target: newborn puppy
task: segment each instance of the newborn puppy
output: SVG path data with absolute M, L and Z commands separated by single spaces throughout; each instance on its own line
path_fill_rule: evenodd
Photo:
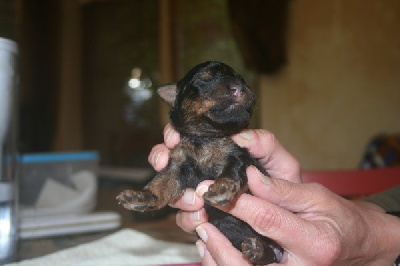
M 117 195 L 117 200 L 127 209 L 138 211 L 144 211 L 160 209 L 180 197 L 186 188 L 191 188 L 195 189 L 200 182 L 207 179 L 216 181 L 204 195 L 205 206 L 210 222 L 218 228 L 248 260 L 254 264 L 267 264 L 281 261 L 283 249 L 273 241 L 257 233 L 248 225 L 242 221 L 214 207 L 229 204 L 234 202 L 238 194 L 247 190 L 246 168 L 251 165 L 256 166 L 263 174 L 268 175 L 258 161 L 251 157 L 247 149 L 241 148 L 230 139 L 229 135 L 240 132 L 248 126 L 255 100 L 254 96 L 241 76 L 228 66 L 219 62 L 205 62 L 194 67 L 176 84 L 166 85 L 158 89 L 159 95 L 171 106 L 170 119 L 173 126 L 180 133 L 181 141 L 171 152 L 167 167 L 155 176 L 153 180 L 148 183 L 142 191 L 127 190 Z

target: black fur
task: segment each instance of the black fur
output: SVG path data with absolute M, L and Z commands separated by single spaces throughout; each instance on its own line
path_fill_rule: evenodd
M 157 90 L 161 97 L 171 105 L 170 120 L 174 127 L 181 134 L 181 142 L 171 151 L 168 166 L 163 170 L 141 191 L 134 191 L 130 190 L 121 192 L 117 199 L 125 208 L 138 211 L 142 211 L 159 209 L 181 196 L 185 188 L 191 188 L 195 189 L 200 182 L 209 179 L 216 181 L 203 196 L 206 203 L 205 208 L 208 214 L 209 222 L 213 224 L 254 264 L 266 264 L 281 261 L 283 249 L 273 241 L 257 233 L 248 225 L 242 221 L 214 207 L 232 203 L 239 194 L 247 190 L 246 167 L 253 165 L 266 175 L 268 174 L 259 163 L 249 153 L 246 149 L 240 147 L 229 138 L 231 134 L 239 132 L 247 127 L 250 119 L 255 99 L 253 94 L 241 76 L 228 66 L 219 62 L 205 62 L 194 67 L 176 84 L 165 85 Z

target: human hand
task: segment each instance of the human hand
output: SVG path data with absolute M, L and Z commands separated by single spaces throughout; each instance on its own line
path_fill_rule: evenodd
M 265 130 L 246 130 L 238 134 L 233 135 L 232 139 L 240 146 L 248 149 L 252 156 L 259 160 L 260 162 L 272 177 L 285 179 L 296 183 L 300 182 L 300 166 L 297 160 L 287 152 L 284 148 L 278 141 L 273 134 Z M 187 188 L 182 198 L 170 205 L 183 210 L 177 214 L 177 223 L 184 230 L 188 232 L 194 232 L 195 227 L 203 222 L 207 221 L 207 216 L 203 208 L 204 203 L 201 196 L 208 188 L 211 181 L 205 181 L 200 183 L 196 191 Z M 179 133 L 175 131 L 172 125 L 168 124 L 164 129 L 164 144 L 156 145 L 152 150 L 149 156 L 149 161 L 156 171 L 160 171 L 167 165 L 169 152 L 180 140 Z
M 255 196 L 245 194 L 240 196 L 234 207 L 226 210 L 247 222 L 259 232 L 275 240 L 286 249 L 283 265 L 390 265 L 395 259 L 400 248 L 399 239 L 399 220 L 383 213 L 376 205 L 364 202 L 350 202 L 336 195 L 320 185 L 312 184 L 300 184 L 300 168 L 298 163 L 276 140 L 271 133 L 261 130 L 251 130 L 250 135 L 246 135 L 246 131 L 231 138 L 241 146 L 248 148 L 254 157 L 258 158 L 273 178 L 265 178 L 254 168 L 248 168 L 249 187 Z M 187 190 L 182 198 L 172 205 L 186 211 L 180 211 L 177 216 L 177 222 L 185 231 L 192 232 L 196 229 L 198 233 L 205 241 L 198 240 L 197 245 L 203 257 L 203 265 L 236 265 L 244 265 L 248 262 L 243 260 L 242 254 L 234 248 L 228 240 L 214 227 L 208 223 L 201 196 L 208 188 L 212 181 L 204 181 L 198 186 L 197 191 Z M 164 130 L 165 143 L 155 146 L 149 156 L 149 160 L 155 169 L 159 171 L 167 165 L 169 150 L 179 142 L 179 135 L 169 124 Z
M 249 188 L 253 195 L 242 194 L 234 205 L 223 209 L 252 226 L 257 232 L 274 240 L 285 248 L 285 255 L 280 265 L 391 265 L 395 260 L 400 250 L 400 220 L 384 213 L 379 209 L 368 203 L 349 201 L 337 195 L 320 185 L 308 183 L 295 183 L 281 179 L 264 177 L 255 167 L 248 167 L 247 172 Z M 203 223 L 195 228 L 202 240 L 196 244 L 203 259 L 203 265 L 244 265 L 248 264 L 239 251 L 210 223 Z
M 272 133 L 265 130 L 257 129 L 255 130 L 245 130 L 231 137 L 233 141 L 237 143 L 240 147 L 247 148 L 252 156 L 257 159 L 268 172 L 273 177 L 285 179 L 294 182 L 300 182 L 300 166 L 298 161 L 283 147 Z M 175 131 L 171 124 L 167 124 L 164 130 L 164 143 L 154 146 L 148 157 L 150 163 L 156 171 L 160 171 L 167 165 L 168 161 L 169 150 L 179 143 L 180 139 L 179 133 Z

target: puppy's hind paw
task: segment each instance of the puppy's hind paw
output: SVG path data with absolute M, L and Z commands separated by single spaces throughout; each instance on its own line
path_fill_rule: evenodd
M 257 265 L 261 265 L 268 264 L 281 261 L 283 255 L 283 251 L 280 247 L 276 247 L 276 245 L 267 244 L 262 241 L 258 238 L 254 237 L 248 237 L 242 242 L 241 246 L 241 250 L 243 254 L 248 260 Z
M 154 209 L 154 205 L 155 199 L 151 192 L 149 191 L 140 191 L 126 190 L 122 192 L 116 197 L 116 198 L 119 203 L 120 204 L 125 208 L 130 210 L 139 211 L 145 211 Z
M 233 200 L 240 189 L 240 185 L 238 181 L 235 181 L 231 179 L 225 178 L 220 178 L 215 181 L 215 183 L 210 186 L 208 191 L 203 195 L 203 198 L 206 203 L 212 205 L 225 205 L 229 203 Z

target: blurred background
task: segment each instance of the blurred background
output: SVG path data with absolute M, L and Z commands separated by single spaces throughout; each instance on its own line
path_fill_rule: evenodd
M 167 121 L 167 108 L 154 93 L 159 85 L 176 81 L 195 64 L 209 60 L 218 60 L 226 63 L 242 74 L 248 83 L 258 93 L 258 103 L 252 126 L 271 130 L 289 151 L 299 159 L 305 169 L 353 168 L 358 165 L 369 141 L 378 134 L 392 134 L 400 132 L 400 0 L 336 0 L 330 1 L 308 0 L 267 0 L 261 1 L 215 0 L 0 0 L 0 36 L 15 40 L 19 46 L 20 99 L 19 152 L 37 152 L 83 150 L 99 150 L 101 165 L 116 167 L 146 167 L 148 154 L 152 146 L 162 141 L 162 129 Z
M 154 145 L 163 141 L 162 129 L 168 121 L 168 108 L 155 93 L 158 86 L 178 81 L 193 65 L 210 60 L 222 61 L 240 73 L 257 94 L 257 103 L 251 127 L 269 129 L 293 155 L 298 158 L 304 170 L 327 170 L 400 165 L 400 0 L 394 0 L 176 0 L 0 0 L 0 37 L 14 40 L 18 46 L 17 72 L 19 77 L 18 91 L 17 120 L 12 112 L 10 125 L 18 122 L 18 151 L 22 156 L 16 156 L 14 146 L 14 127 L 3 125 L 12 137 L 4 139 L 0 161 L 1 183 L 0 223 L 10 225 L 10 231 L 0 234 L 0 244 L 9 248 L 0 248 L 0 263 L 12 253 L 20 260 L 33 258 L 100 238 L 121 227 L 137 230 L 160 239 L 194 244 L 194 239 L 176 226 L 173 208 L 164 208 L 162 212 L 137 213 L 123 209 L 114 199 L 123 189 L 140 189 L 154 174 L 146 158 Z M 367 188 L 369 183 L 359 179 L 351 183 L 356 188 Z M 9 73 L 10 63 L 0 61 L 4 73 Z M 10 153 L 18 162 L 19 178 L 15 178 L 17 161 L 8 160 Z M 342 173 L 340 180 L 349 182 Z M 379 177 L 379 186 L 386 183 Z M 15 224 L 18 210 L 19 226 Z M 16 238 L 21 240 L 15 250 Z M 335 181 L 340 174 L 332 173 Z

